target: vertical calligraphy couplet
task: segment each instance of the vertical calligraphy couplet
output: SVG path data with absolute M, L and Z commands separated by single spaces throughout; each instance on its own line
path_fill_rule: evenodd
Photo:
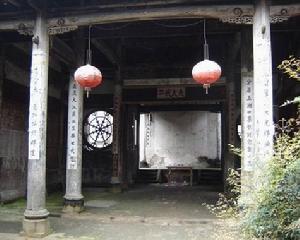
M 228 135 L 228 143 L 232 145 L 235 145 L 236 129 L 236 116 L 235 111 L 236 113 L 236 108 L 235 89 L 235 85 L 234 81 L 229 81 L 228 84 L 228 124 L 229 128 Z
M 43 105 L 42 107 L 43 102 L 41 100 L 43 89 L 42 81 L 41 81 L 43 73 L 42 71 L 43 69 L 39 67 L 45 57 L 45 52 L 37 50 L 33 54 L 32 58 L 31 79 L 30 96 L 29 119 L 29 149 L 28 153 L 29 155 L 29 159 L 32 159 L 36 160 L 40 159 L 40 144 L 42 135 L 41 131 L 42 123 L 42 113 Z
M 242 114 L 242 140 L 243 164 L 243 171 L 252 171 L 254 166 L 254 116 L 253 93 L 253 78 L 252 73 L 249 73 L 248 76 L 243 72 L 241 87 L 242 95 L 242 110 L 241 108 Z
M 273 150 L 273 137 L 274 133 L 273 120 L 273 105 L 272 82 L 272 63 L 271 50 L 270 21 L 269 17 L 270 13 L 270 7 L 268 1 L 258 0 L 260 1 L 256 1 L 254 18 L 253 19 L 253 48 L 254 70 L 254 95 L 255 137 L 255 156 L 256 160 L 259 164 L 263 163 L 271 157 Z
M 78 131 L 82 131 L 79 125 L 79 112 L 81 112 L 81 108 L 82 108 L 80 101 L 82 100 L 80 94 L 81 90 L 79 85 L 71 78 L 71 81 L 69 85 L 69 96 L 68 117 L 68 138 L 67 159 L 67 169 L 77 169 L 78 167 L 78 145 L 79 137 L 82 138 Z

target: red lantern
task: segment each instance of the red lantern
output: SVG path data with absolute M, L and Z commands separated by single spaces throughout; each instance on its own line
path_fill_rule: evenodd
M 75 72 L 74 76 L 75 80 L 80 86 L 84 87 L 88 94 L 91 89 L 97 86 L 102 83 L 102 75 L 100 71 L 95 67 L 88 64 L 78 68 Z
M 193 79 L 198 83 L 203 84 L 203 86 L 206 90 L 206 93 L 208 93 L 208 89 L 212 83 L 216 82 L 220 77 L 221 75 L 221 68 L 216 62 L 206 59 L 198 63 L 193 67 L 192 72 Z

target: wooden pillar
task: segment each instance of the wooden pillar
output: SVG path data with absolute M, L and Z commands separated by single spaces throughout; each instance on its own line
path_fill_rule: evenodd
M 66 192 L 64 198 L 64 212 L 81 212 L 83 209 L 82 181 L 82 124 L 83 102 L 83 91 L 81 87 L 76 83 L 73 76 L 74 72 L 70 73 L 69 87 L 68 110 L 68 129 L 67 152 L 66 179 Z
M 138 129 L 138 117 L 137 106 L 133 105 L 126 105 L 126 112 L 124 120 L 125 126 L 124 133 L 125 131 L 124 141 L 125 139 L 123 149 L 125 156 L 123 159 L 124 163 L 124 179 L 125 183 L 124 184 L 128 186 L 134 183 L 135 174 L 138 167 L 138 162 L 137 147 L 139 138 Z
M 2 109 L 3 93 L 3 85 L 5 74 L 5 48 L 4 44 L 0 44 L 0 123 L 1 125 Z
M 113 106 L 113 141 L 112 145 L 113 159 L 113 166 L 111 182 L 112 186 L 112 192 L 118 192 L 122 191 L 123 177 L 123 170 L 124 172 L 123 165 L 122 133 L 122 110 L 123 112 L 122 105 L 122 40 L 121 40 L 116 50 L 115 64 L 118 64 L 116 72 L 114 89 Z
M 121 71 L 120 66 L 117 71 L 116 77 L 115 88 L 114 86 L 113 108 L 113 143 L 112 147 L 113 155 L 113 168 L 111 182 L 112 186 L 112 190 L 115 192 L 119 192 L 121 189 L 122 171 L 123 163 L 122 165 L 121 138 L 121 126 L 122 120 L 121 122 L 122 114 L 122 86 Z
M 71 71 L 70 75 L 69 84 L 68 111 L 68 130 L 67 153 L 66 178 L 66 192 L 64 198 L 64 212 L 73 213 L 78 213 L 83 211 L 84 199 L 82 192 L 82 134 L 83 112 L 83 90 L 81 86 L 75 82 L 74 77 L 74 71 Z M 82 32 L 78 32 L 77 37 L 74 41 L 75 48 L 77 51 L 76 62 L 78 67 L 84 64 L 84 50 L 85 48 L 84 39 L 82 35 Z
M 32 51 L 32 58 L 30 82 L 30 96 L 29 119 L 29 127 L 28 132 L 29 136 L 28 167 L 27 192 L 27 206 L 24 214 L 23 229 L 26 235 L 30 237 L 43 237 L 49 233 L 49 223 L 48 218 L 49 212 L 45 209 L 46 197 L 46 140 L 47 118 L 48 81 L 49 40 L 47 20 L 43 13 L 39 12 L 36 19 L 34 33 Z
M 62 187 L 62 191 L 65 191 L 65 157 L 64 153 L 65 143 L 64 135 L 65 119 L 65 102 L 64 104 L 65 89 L 66 85 L 64 81 L 63 80 L 61 84 L 60 99 L 60 106 L 59 125 L 59 138 L 58 155 L 59 169 L 60 179 Z
M 241 180 L 242 190 L 241 203 L 246 205 L 250 201 L 249 197 L 252 190 L 253 167 L 254 161 L 254 134 L 255 136 L 254 127 L 254 107 L 253 100 L 254 102 L 253 81 L 253 69 L 252 44 L 252 37 L 251 28 L 245 27 L 241 33 L 241 40 L 242 44 L 241 47 L 241 125 L 242 129 L 241 136 L 241 148 L 242 152 L 241 167 Z
M 270 10 L 269 1 L 265 0 L 256 0 L 255 5 L 255 11 L 253 19 L 253 70 L 254 74 L 253 85 L 254 122 L 255 136 L 254 134 L 255 144 L 255 170 L 263 169 L 266 161 L 272 156 L 273 148 L 273 137 L 274 133 L 273 118 L 273 98 L 272 85 L 272 60 L 271 56 L 270 21 Z
M 227 99 L 226 97 L 227 102 L 225 114 L 226 114 L 226 141 L 224 161 L 224 183 L 228 177 L 228 169 L 235 169 L 235 156 L 232 152 L 231 154 L 228 144 L 236 146 L 237 131 L 236 124 L 236 117 L 237 119 L 236 112 L 237 112 L 236 107 L 236 85 L 235 81 L 236 75 L 235 77 L 236 71 L 236 63 L 237 55 L 239 51 L 240 47 L 240 34 L 236 34 L 232 40 L 229 48 L 227 63 L 226 68 L 227 72 L 226 81 L 226 91 Z M 226 188 L 226 183 L 225 186 Z

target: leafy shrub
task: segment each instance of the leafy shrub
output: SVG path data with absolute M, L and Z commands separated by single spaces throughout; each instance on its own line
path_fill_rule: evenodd
M 289 75 L 289 77 L 297 80 L 300 81 L 300 59 L 297 58 L 293 56 L 290 56 L 289 59 L 284 60 L 278 67 L 278 69 L 282 70 L 285 73 Z
M 300 230 L 298 221 L 300 217 L 300 133 L 296 132 L 292 137 L 284 133 L 279 136 L 275 143 L 275 152 L 273 157 L 268 163 L 268 170 L 269 180 L 265 187 L 257 193 L 255 206 L 246 213 L 242 220 L 242 229 L 246 236 L 254 236 L 263 239 L 280 239 L 293 240 L 300 239 Z
M 289 78 L 292 78 L 298 81 L 300 81 L 300 59 L 293 56 L 290 56 L 289 59 L 284 60 L 277 68 L 281 70 L 289 76 Z M 298 104 L 298 109 L 300 112 L 300 96 L 298 96 L 293 99 L 294 100 L 289 100 L 284 103 L 283 106 L 285 106 L 292 103 Z

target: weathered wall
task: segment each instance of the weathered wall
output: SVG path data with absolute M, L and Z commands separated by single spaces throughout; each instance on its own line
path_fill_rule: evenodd
M 165 111 L 160 112 L 151 112 L 149 118 L 149 114 L 141 115 L 141 120 L 140 127 L 145 129 L 144 131 L 140 131 L 140 161 L 146 160 L 147 164 L 146 165 L 151 168 L 165 168 L 168 166 L 176 166 L 180 165 L 187 166 L 191 166 L 196 169 L 219 167 L 220 161 L 220 144 L 221 138 L 220 134 L 221 130 L 220 119 L 220 114 L 202 111 Z
M 26 191 L 28 150 L 28 136 L 27 132 L 28 126 L 28 97 L 29 89 L 6 79 L 3 86 L 3 96 L 1 109 L 0 130 L 0 201 L 5 201 L 12 200 L 18 197 L 24 196 Z M 62 136 L 60 136 L 60 102 L 49 97 L 48 108 L 48 124 L 47 129 L 49 134 L 47 136 L 47 190 L 49 191 L 54 190 L 61 186 L 61 184 L 64 172 L 60 163 L 60 140 Z
M 27 172 L 26 168 L 27 164 L 27 133 L 26 129 L 27 123 L 27 114 L 28 116 L 26 96 L 15 96 L 22 93 L 22 89 L 16 88 L 14 93 L 10 88 L 10 84 L 4 84 L 2 105 L 1 109 L 0 130 L 0 201 L 5 201 L 25 195 L 26 177 Z
M 26 176 L 27 150 L 27 134 L 23 131 L 14 130 L 8 129 L 1 129 L 0 132 L 0 188 L 0 192 L 2 192 L 0 201 L 5 201 L 10 196 L 4 196 L 10 191 L 15 191 L 13 198 L 23 196 L 25 192 Z

